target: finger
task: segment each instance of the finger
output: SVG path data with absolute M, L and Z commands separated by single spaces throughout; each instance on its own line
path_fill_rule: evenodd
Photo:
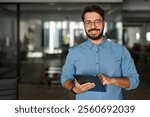
M 75 79 L 75 86 L 78 87 L 80 86 L 79 82 Z
M 104 77 L 104 75 L 103 74 L 99 74 L 98 77 L 100 81 L 102 81 Z
M 100 78 L 102 75 L 103 74 L 100 74 L 96 75 Z
M 81 85 L 83 86 L 90 85 L 91 83 L 92 82 L 87 82 L 83 84 Z
M 83 85 L 81 86 L 83 86 L 82 89 L 84 91 L 86 91 L 95 87 L 95 83 L 87 83 Z
M 104 82 L 101 84 L 106 85 L 106 83 Z

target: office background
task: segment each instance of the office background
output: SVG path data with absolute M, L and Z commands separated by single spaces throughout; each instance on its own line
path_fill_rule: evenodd
M 106 26 L 104 32 L 104 34 L 113 41 L 126 46 L 129 50 L 133 58 L 140 76 L 140 85 L 137 89 L 130 91 L 123 90 L 124 94 L 124 99 L 139 99 L 141 100 L 150 99 L 150 72 L 150 6 L 150 0 L 91 0 L 77 1 L 69 0 L 12 0 L 1 0 L 0 3 L 0 99 L 48 99 L 61 99 L 65 100 L 74 99 L 74 95 L 62 88 L 60 84 L 60 77 L 62 65 L 63 65 L 69 48 L 85 41 L 86 36 L 83 29 L 81 18 L 81 14 L 85 6 L 92 4 L 100 5 L 105 11 L 106 17 Z

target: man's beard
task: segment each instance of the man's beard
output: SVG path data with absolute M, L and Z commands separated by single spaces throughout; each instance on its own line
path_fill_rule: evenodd
M 90 35 L 88 32 L 95 31 L 93 30 L 97 31 L 101 31 L 97 29 L 91 29 L 90 31 L 89 29 L 87 33 L 86 31 L 87 38 L 88 37 L 92 40 L 96 40 L 100 39 L 103 35 L 103 30 L 98 34 L 100 35 L 94 36 Z

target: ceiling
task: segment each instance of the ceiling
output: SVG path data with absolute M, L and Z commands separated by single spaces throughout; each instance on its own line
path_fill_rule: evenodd
M 22 13 L 26 13 L 28 15 L 37 15 L 41 14 L 44 15 L 49 14 L 53 14 L 53 15 L 57 14 L 64 15 L 62 14 L 68 15 L 68 14 L 73 16 L 73 15 L 78 17 L 81 13 L 82 12 L 84 7 L 90 4 L 96 4 L 100 6 L 105 10 L 106 14 L 107 20 L 110 20 L 119 16 L 117 16 L 119 13 L 121 18 L 122 16 L 124 26 L 139 26 L 144 24 L 142 23 L 150 23 L 150 0 L 74 0 L 76 1 L 68 0 L 14 0 L 14 2 L 21 3 L 21 11 Z M 12 4 L 12 1 L 10 0 L 1 0 L 0 2 L 3 3 L 3 2 Z
M 12 0 L 14 1 L 10 0 L 1 0 L 0 2 L 5 2 L 10 3 L 14 2 L 12 3 L 16 2 L 23 3 L 32 3 L 30 2 L 34 3 L 38 3 L 36 2 L 43 3 L 49 3 L 47 2 L 51 3 L 49 2 L 62 3 L 71 3 L 71 2 L 75 3 L 79 2 L 77 3 L 85 3 L 90 2 L 94 3 L 92 2 L 106 3 L 116 3 L 123 2 L 123 0 L 74 0 L 76 1 L 72 0 Z

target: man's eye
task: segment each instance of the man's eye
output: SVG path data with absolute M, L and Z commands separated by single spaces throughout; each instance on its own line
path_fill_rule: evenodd
M 99 20 L 94 21 L 97 23 L 101 23 L 103 21 Z
M 90 24 L 90 21 L 86 21 L 85 24 Z

